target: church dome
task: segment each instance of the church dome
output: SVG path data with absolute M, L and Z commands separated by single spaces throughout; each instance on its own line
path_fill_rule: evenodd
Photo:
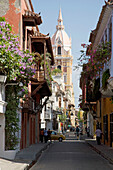
M 71 45 L 71 38 L 69 38 L 69 37 L 65 31 L 64 28 L 63 21 L 61 13 L 61 9 L 60 8 L 58 20 L 58 25 L 56 27 L 57 30 L 56 31 L 52 37 L 52 44 L 53 46 L 57 46 L 58 44 L 62 44 L 60 45 L 64 46 L 64 48 L 67 52 L 69 46 L 70 48 Z

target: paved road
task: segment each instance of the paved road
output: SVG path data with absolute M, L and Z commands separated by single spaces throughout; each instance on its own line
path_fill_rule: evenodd
M 82 140 L 72 140 L 74 139 L 72 135 L 70 135 L 70 141 L 68 137 L 68 140 L 61 142 L 63 143 L 58 142 L 54 142 L 42 155 L 37 162 L 30 170 L 104 170 L 113 170 L 113 165 L 111 165 L 103 158 L 94 151 Z

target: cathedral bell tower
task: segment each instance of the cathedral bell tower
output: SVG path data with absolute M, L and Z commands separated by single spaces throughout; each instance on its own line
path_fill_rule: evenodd
M 65 85 L 65 91 L 69 91 L 70 93 L 70 103 L 72 99 L 73 90 L 72 77 L 72 66 L 73 58 L 71 54 L 71 38 L 69 38 L 69 37 L 65 31 L 63 23 L 62 13 L 61 12 L 61 8 L 59 11 L 58 21 L 57 19 L 58 23 L 56 27 L 56 31 L 53 35 L 52 37 L 52 41 L 53 53 L 55 58 L 55 62 L 54 69 L 59 68 L 62 72 L 62 78 Z

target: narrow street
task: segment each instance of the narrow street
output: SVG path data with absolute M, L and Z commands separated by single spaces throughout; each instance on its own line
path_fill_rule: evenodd
M 31 169 L 32 170 L 84 170 L 100 170 L 102 169 L 107 170 L 111 170 L 113 169 L 113 165 L 109 164 L 109 162 L 107 161 L 94 151 L 86 144 L 84 140 L 76 140 L 74 134 L 70 133 L 66 140 L 61 143 L 56 141 L 52 143 L 48 149 L 44 152 L 43 153 L 37 162 Z

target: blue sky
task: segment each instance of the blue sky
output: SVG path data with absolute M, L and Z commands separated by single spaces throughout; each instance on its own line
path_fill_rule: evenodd
M 84 43 L 88 44 L 91 30 L 94 30 L 98 21 L 102 7 L 105 3 L 104 0 L 32 0 L 33 8 L 34 6 L 34 11 L 37 13 L 41 12 L 41 15 L 43 22 L 39 27 L 40 32 L 45 34 L 50 33 L 50 38 L 55 33 L 59 11 L 60 7 L 61 8 L 63 20 L 63 23 L 65 27 L 65 31 L 66 31 L 69 37 L 71 37 L 72 41 L 72 49 L 73 63 L 73 67 L 77 62 L 77 58 L 81 57 L 80 56 L 80 50 L 82 49 L 81 44 Z M 78 105 L 78 102 L 79 96 L 81 93 L 81 91 L 79 87 L 79 84 L 80 70 L 76 71 L 73 71 L 73 76 L 72 74 L 74 88 L 75 98 L 75 106 L 77 109 Z

